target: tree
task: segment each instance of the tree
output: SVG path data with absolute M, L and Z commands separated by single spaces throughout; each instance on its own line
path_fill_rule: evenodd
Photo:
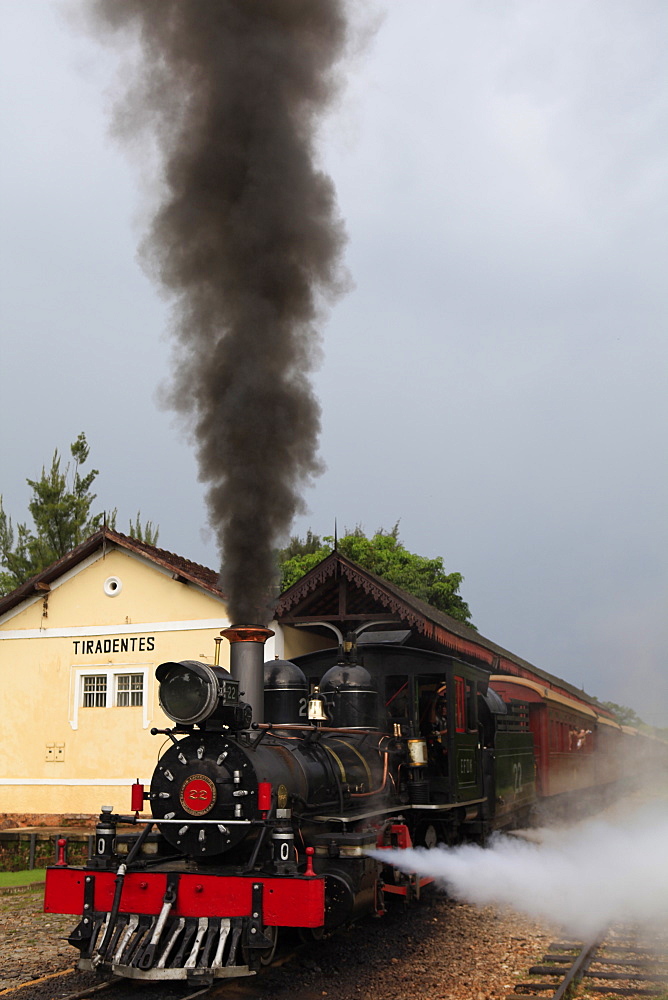
M 659 727 L 653 726 L 644 722 L 634 709 L 609 701 L 599 703 L 611 712 L 616 722 L 624 726 L 629 726 L 649 735 L 668 742 L 668 727 Z
M 601 702 L 602 706 L 610 711 L 614 718 L 619 724 L 638 728 L 645 725 L 643 721 L 636 712 L 632 708 L 612 702 Z
M 441 557 L 431 559 L 409 552 L 400 540 L 398 522 L 389 533 L 381 527 L 371 539 L 366 536 L 361 526 L 345 533 L 336 543 L 338 551 L 369 571 L 384 578 L 454 618 L 472 627 L 470 609 L 458 592 L 464 576 L 456 572 L 446 574 Z M 309 530 L 305 540 L 293 535 L 288 545 L 278 553 L 281 570 L 281 589 L 286 590 L 334 550 L 334 538 L 329 536 L 322 538 Z
M 154 527 L 153 522 L 149 520 L 143 526 L 141 522 L 141 512 L 137 511 L 136 523 L 130 519 L 129 526 L 129 533 L 132 538 L 156 546 L 159 534 L 159 525 Z M 114 508 L 113 517 L 114 526 L 117 512 Z
M 613 701 L 602 701 L 603 708 L 607 708 L 612 714 L 614 720 L 622 726 L 632 726 L 636 729 L 640 726 L 644 726 L 644 723 L 638 714 L 633 708 L 629 708 L 628 705 L 619 705 Z
M 61 456 L 56 448 L 49 470 L 43 467 L 40 480 L 26 479 L 33 492 L 28 508 L 35 527 L 31 528 L 25 523 L 18 523 L 15 531 L 12 521 L 4 511 L 0 495 L 0 566 L 5 568 L 0 574 L 0 595 L 8 593 L 64 555 L 101 527 L 104 517 L 103 511 L 91 516 L 91 508 L 97 496 L 90 490 L 99 472 L 94 468 L 83 476 L 81 469 L 88 459 L 90 450 L 83 431 L 69 448 L 74 462 L 61 469 Z M 130 533 L 134 537 L 154 545 L 157 540 L 158 531 L 149 520 L 143 527 L 138 512 L 136 524 L 130 521 Z M 115 527 L 116 513 L 115 509 L 106 521 L 111 528 Z

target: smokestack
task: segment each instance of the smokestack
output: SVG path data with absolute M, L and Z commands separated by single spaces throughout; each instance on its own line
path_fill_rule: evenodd
M 252 706 L 252 722 L 259 723 L 264 722 L 264 645 L 267 639 L 275 634 L 270 628 L 254 625 L 230 626 L 220 633 L 230 641 L 230 668 L 232 677 L 239 681 L 239 698 Z

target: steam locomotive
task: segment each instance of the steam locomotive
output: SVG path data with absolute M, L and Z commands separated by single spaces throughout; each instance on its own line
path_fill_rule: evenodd
M 382 850 L 484 838 L 489 831 L 525 821 L 537 804 L 618 781 L 611 750 L 622 729 L 589 706 L 518 677 L 492 676 L 485 667 L 407 644 L 411 631 L 364 632 L 335 648 L 263 664 L 264 643 L 272 631 L 256 626 L 236 626 L 221 633 L 230 640 L 230 670 L 197 661 L 165 662 L 156 669 L 161 707 L 175 725 L 151 733 L 166 736 L 169 745 L 158 761 L 148 792 L 139 783 L 132 787 L 132 814 L 121 816 L 103 806 L 90 856 L 83 867 L 68 865 L 63 852 L 47 872 L 45 909 L 80 917 L 68 941 L 80 949 L 79 968 L 128 978 L 209 983 L 216 978 L 251 975 L 273 958 L 279 928 L 297 928 L 302 936 L 316 938 L 364 914 L 384 914 L 389 897 L 416 898 L 427 881 L 382 864 Z M 149 801 L 151 819 L 140 814 Z

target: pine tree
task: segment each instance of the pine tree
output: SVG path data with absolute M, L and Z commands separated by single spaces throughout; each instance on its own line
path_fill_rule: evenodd
M 103 511 L 91 516 L 91 509 L 97 495 L 91 489 L 99 471 L 92 468 L 85 476 L 80 469 L 88 460 L 90 449 L 83 431 L 70 447 L 73 461 L 62 470 L 60 454 L 56 448 L 49 470 L 43 467 L 40 479 L 26 479 L 33 492 L 29 510 L 35 527 L 31 528 L 25 523 L 17 523 L 16 529 L 4 510 L 0 495 L 0 568 L 0 595 L 8 593 L 69 552 L 101 527 L 104 519 Z M 149 521 L 142 527 L 139 511 L 136 523 L 130 522 L 130 535 L 151 544 L 156 544 L 159 529 Z M 115 527 L 116 513 L 115 509 L 108 518 L 109 527 Z

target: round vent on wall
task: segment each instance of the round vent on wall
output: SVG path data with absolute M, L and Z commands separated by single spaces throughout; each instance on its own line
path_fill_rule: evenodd
M 119 595 L 122 589 L 122 582 L 118 577 L 112 576 L 105 580 L 104 585 L 103 585 L 105 594 L 110 597 L 115 597 Z

